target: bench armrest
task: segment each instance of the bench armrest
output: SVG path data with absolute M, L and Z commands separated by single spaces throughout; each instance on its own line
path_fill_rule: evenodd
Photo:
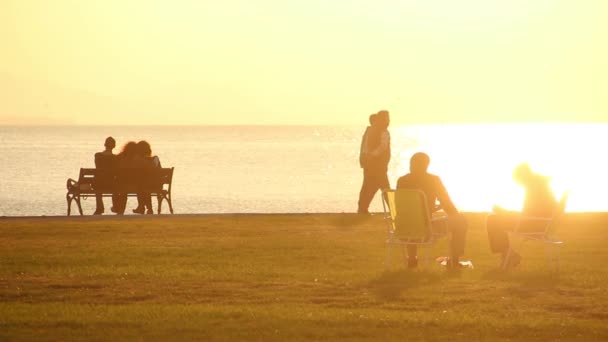
M 66 187 L 68 191 L 79 188 L 78 187 L 78 182 L 71 178 L 68 178 L 66 183 Z

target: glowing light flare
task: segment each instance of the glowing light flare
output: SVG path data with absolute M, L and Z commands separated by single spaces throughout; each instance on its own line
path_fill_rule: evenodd
M 595 155 L 597 150 L 589 146 L 608 146 L 608 137 L 601 137 L 601 127 L 591 124 L 528 124 L 522 125 L 513 124 L 509 125 L 450 125 L 440 128 L 428 126 L 401 127 L 393 128 L 393 140 L 394 158 L 389 175 L 395 179 L 409 171 L 409 159 L 413 153 L 420 151 L 428 153 L 431 157 L 429 172 L 440 175 L 455 203 L 463 211 L 490 211 L 493 205 L 498 205 L 511 210 L 521 210 L 523 198 L 523 190 L 512 178 L 512 172 L 515 166 L 523 162 L 528 162 L 534 171 L 551 178 L 550 184 L 558 199 L 567 190 L 570 194 L 567 211 L 589 211 L 600 210 L 599 204 L 604 195 L 601 189 L 602 175 L 608 168 L 608 161 Z

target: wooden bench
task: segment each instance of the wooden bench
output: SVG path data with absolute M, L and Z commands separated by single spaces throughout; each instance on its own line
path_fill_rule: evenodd
M 80 215 L 83 215 L 81 200 L 98 195 L 105 197 L 111 197 L 117 193 L 121 193 L 131 197 L 137 196 L 137 192 L 149 193 L 153 196 L 157 196 L 158 206 L 157 211 L 160 215 L 163 199 L 168 203 L 171 214 L 173 214 L 171 195 L 172 180 L 174 168 L 153 168 L 143 169 L 131 168 L 109 169 L 81 168 L 77 182 L 75 179 L 68 179 L 66 184 L 67 190 L 66 198 L 67 202 L 67 215 L 70 216 L 72 201 L 76 202 Z

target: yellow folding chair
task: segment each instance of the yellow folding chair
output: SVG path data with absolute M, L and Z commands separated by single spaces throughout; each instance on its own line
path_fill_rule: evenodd
M 421 190 L 399 189 L 395 190 L 391 189 L 384 189 L 382 192 L 384 215 L 385 220 L 387 223 L 387 248 L 385 264 L 385 268 L 391 268 L 392 250 L 394 246 L 401 246 L 404 261 L 406 256 L 405 247 L 409 245 L 422 247 L 419 254 L 422 261 L 428 263 L 431 261 L 432 248 L 438 240 L 448 235 L 447 230 L 439 232 L 433 231 L 432 224 L 437 221 L 447 220 L 447 216 L 439 217 L 432 217 L 431 213 L 428 207 L 426 196 Z M 422 250 L 427 250 L 426 257 Z

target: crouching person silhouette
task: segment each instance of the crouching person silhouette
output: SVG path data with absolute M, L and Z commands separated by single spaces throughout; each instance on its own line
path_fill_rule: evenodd
M 508 261 L 509 265 L 504 265 L 507 254 L 510 248 L 508 236 L 508 232 L 514 230 L 518 225 L 518 231 L 528 232 L 543 231 L 545 226 L 534 219 L 526 220 L 526 217 L 546 218 L 550 218 L 558 208 L 558 204 L 553 192 L 549 185 L 550 178 L 533 172 L 528 164 L 522 163 L 515 168 L 513 172 L 513 179 L 524 188 L 525 192 L 523 207 L 521 212 L 509 211 L 497 206 L 492 210 L 495 212 L 487 217 L 487 230 L 490 248 L 493 253 L 500 253 L 502 258 L 500 265 L 507 268 L 515 267 L 520 263 L 521 257 L 518 253 L 512 250 Z

